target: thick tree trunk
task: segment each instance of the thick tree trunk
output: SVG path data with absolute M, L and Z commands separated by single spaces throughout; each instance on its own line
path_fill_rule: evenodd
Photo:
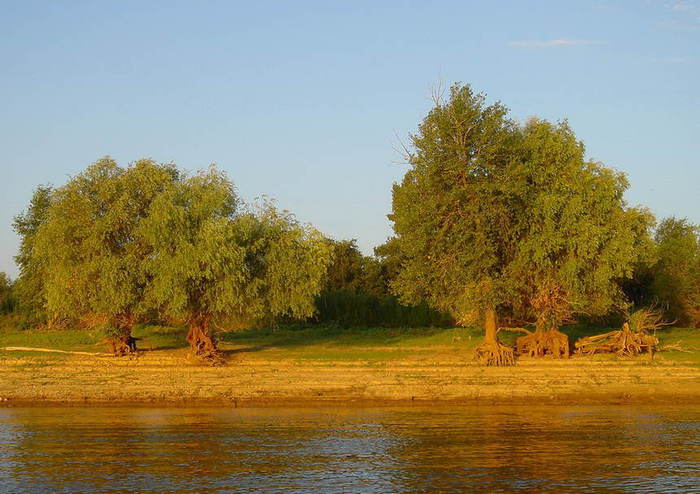
M 498 328 L 496 311 L 492 309 L 485 311 L 484 317 L 484 327 L 485 333 L 483 343 L 476 348 L 476 359 L 487 366 L 506 366 L 515 364 L 514 354 L 512 349 L 503 345 L 498 341 L 497 334 Z
M 208 318 L 199 318 L 190 325 L 186 338 L 190 345 L 192 355 L 208 361 L 213 365 L 217 365 L 223 363 L 223 356 L 219 349 L 215 338 L 211 331 Z
M 134 317 L 130 314 L 122 314 L 114 318 L 114 323 L 117 330 L 116 334 L 108 337 L 103 340 L 111 349 L 112 353 L 116 356 L 125 356 L 137 353 L 136 343 L 137 339 L 132 336 L 132 332 L 134 323 Z

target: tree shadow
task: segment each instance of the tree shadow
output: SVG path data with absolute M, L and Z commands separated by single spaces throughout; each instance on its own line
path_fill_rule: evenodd
M 414 342 L 419 346 L 421 340 L 436 337 L 440 338 L 443 333 L 447 333 L 445 339 L 451 342 L 462 340 L 460 335 L 449 339 L 455 332 L 455 328 L 341 328 L 315 327 L 311 326 L 299 329 L 286 329 L 282 328 L 275 330 L 269 328 L 255 329 L 224 333 L 220 335 L 220 341 L 235 345 L 241 345 L 240 348 L 222 350 L 227 355 L 233 355 L 243 353 L 251 353 L 276 348 L 296 348 L 314 345 L 331 345 L 337 348 L 348 347 L 396 346 L 407 341 Z M 479 329 L 472 330 L 460 327 L 458 331 L 476 335 L 481 333 Z

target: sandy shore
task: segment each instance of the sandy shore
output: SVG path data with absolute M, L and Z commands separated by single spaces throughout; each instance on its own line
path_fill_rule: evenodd
M 231 353 L 224 367 L 209 367 L 190 362 L 184 349 L 147 352 L 135 359 L 77 355 L 50 357 L 24 352 L 17 356 L 5 352 L 0 363 L 0 406 L 15 406 L 19 404 L 123 403 L 222 404 L 237 406 L 298 404 L 302 405 L 408 403 L 436 402 L 473 404 L 516 403 L 700 403 L 700 368 L 690 363 L 646 359 L 600 360 L 588 358 L 574 358 L 567 360 L 520 360 L 517 366 L 505 368 L 486 368 L 471 361 L 468 356 L 438 355 L 434 358 L 402 359 L 383 362 L 363 362 L 351 358 L 334 362 L 300 359 L 266 358 L 266 353 Z

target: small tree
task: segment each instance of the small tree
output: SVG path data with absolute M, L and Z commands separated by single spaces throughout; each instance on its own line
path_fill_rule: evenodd
M 12 281 L 5 272 L 0 272 L 0 314 L 6 314 L 12 312 L 15 308 L 15 300 L 13 290 L 14 283 Z
M 46 307 L 55 316 L 75 319 L 88 318 L 102 322 L 117 354 L 124 354 L 134 349 L 130 334 L 137 318 L 147 310 L 144 300 L 144 291 L 149 281 L 143 269 L 143 261 L 151 255 L 150 247 L 140 233 L 140 223 L 147 217 L 154 198 L 178 180 L 177 170 L 172 165 L 159 165 L 149 160 L 141 160 L 125 169 L 109 158 L 103 158 L 55 191 L 46 221 L 40 226 L 34 251 L 45 267 Z
M 328 239 L 333 249 L 333 261 L 328 268 L 324 285 L 324 292 L 341 291 L 363 292 L 378 297 L 388 295 L 386 276 L 381 261 L 376 257 L 363 255 L 357 246 L 355 239 L 337 241 Z
M 655 233 L 658 261 L 651 269 L 652 275 L 651 291 L 661 305 L 667 311 L 667 316 L 681 324 L 700 325 L 700 228 L 690 223 L 685 219 L 667 218 L 660 223 Z

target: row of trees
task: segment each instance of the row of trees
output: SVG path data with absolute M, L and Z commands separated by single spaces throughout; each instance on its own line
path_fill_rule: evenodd
M 566 122 L 554 124 L 534 118 L 522 125 L 512 120 L 501 103 L 489 104 L 468 86 L 454 85 L 446 98 L 439 97 L 417 130 L 406 155 L 409 168 L 401 183 L 394 184 L 391 218 L 395 234 L 371 256 L 362 255 L 354 241 L 333 241 L 264 201 L 251 207 L 240 201 L 229 178 L 215 168 L 190 175 L 171 165 L 142 160 L 123 168 L 107 157 L 58 188 L 37 187 L 27 210 L 13 224 L 22 241 L 16 260 L 21 274 L 12 287 L 7 279 L 0 280 L 0 301 L 5 312 L 18 306 L 32 324 L 66 321 L 103 326 L 121 351 L 127 351 L 133 324 L 153 317 L 185 322 L 189 327 L 188 340 L 196 354 L 210 357 L 218 353 L 211 328 L 234 321 L 269 323 L 286 319 L 312 319 L 322 324 L 412 326 L 483 323 L 487 335 L 477 354 L 488 364 L 512 364 L 513 350 L 498 343 L 499 318 L 507 326 L 535 326 L 519 342 L 519 350 L 535 355 L 568 353 L 569 343 L 559 327 L 581 316 L 594 317 L 622 311 L 631 304 L 660 306 L 677 323 L 700 325 L 700 231 L 686 220 L 666 219 L 654 230 L 655 220 L 647 209 L 629 206 L 622 197 L 629 186 L 625 175 L 586 158 L 584 148 Z
M 319 293 L 332 252 L 324 238 L 313 228 L 299 224 L 289 213 L 278 211 L 267 201 L 250 208 L 240 201 L 230 180 L 214 167 L 193 175 L 184 174 L 174 166 L 143 159 L 126 168 L 105 157 L 57 189 L 42 187 L 37 189 L 27 211 L 16 219 L 15 227 L 22 240 L 17 260 L 20 270 L 16 291 L 22 307 L 38 319 L 78 321 L 103 325 L 120 353 L 132 347 L 131 332 L 135 322 L 154 315 L 188 324 L 188 339 L 196 355 L 214 359 L 218 353 L 212 328 L 225 319 L 262 320 L 285 317 L 304 318 L 315 313 L 314 297 Z

